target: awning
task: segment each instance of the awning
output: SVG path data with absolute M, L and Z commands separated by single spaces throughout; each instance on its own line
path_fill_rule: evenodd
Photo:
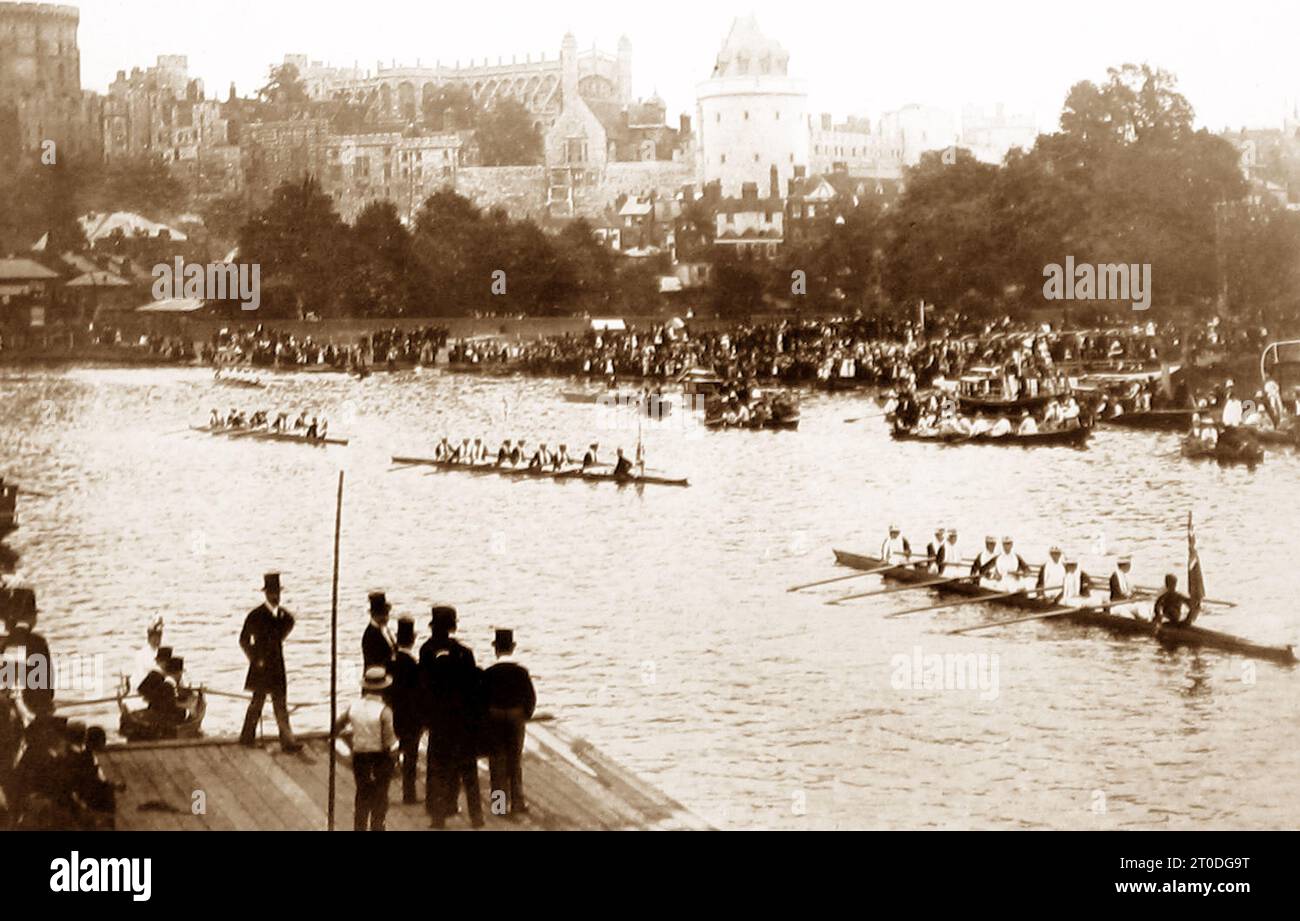
M 594 319 L 590 321 L 590 328 L 595 331 L 625 331 L 627 327 L 625 321 L 621 319 Z

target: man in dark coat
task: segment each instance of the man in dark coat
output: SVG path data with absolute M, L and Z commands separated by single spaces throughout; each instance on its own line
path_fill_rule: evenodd
M 280 573 L 269 573 L 264 576 L 264 602 L 248 614 L 240 635 L 240 645 L 250 663 L 245 686 L 252 696 L 239 741 L 246 746 L 255 746 L 257 726 L 262 714 L 267 696 L 271 697 L 282 749 L 290 753 L 300 751 L 302 747 L 295 738 L 289 720 L 287 700 L 287 679 L 283 650 L 284 641 L 294 627 L 294 619 L 290 613 L 280 607 L 281 587 Z
M 35 591 L 27 588 L 17 588 L 10 591 L 8 616 L 9 632 L 0 642 L 0 663 L 12 682 L 11 687 L 21 692 L 22 704 L 33 713 L 42 713 L 53 710 L 55 695 L 54 687 L 55 677 L 50 648 L 43 636 L 35 631 L 37 612 Z
M 388 625 L 390 617 L 391 607 L 384 592 L 373 592 L 369 595 L 370 621 L 363 633 L 362 642 L 363 668 L 368 668 L 379 664 L 388 669 L 392 661 L 396 647 Z
M 471 825 L 477 828 L 484 824 L 477 771 L 476 743 L 480 703 L 479 690 L 480 672 L 469 649 L 451 637 L 456 628 L 456 610 L 448 606 L 435 606 L 432 611 L 432 636 L 420 649 L 419 664 L 422 690 L 425 702 L 425 723 L 429 730 L 426 783 L 426 807 L 434 828 L 444 828 L 446 817 L 456 813 L 460 788 L 464 786 Z
M 419 743 L 424 727 L 420 685 L 420 669 L 414 654 L 415 624 L 411 618 L 405 617 L 399 619 L 396 637 L 397 652 L 389 668 L 393 682 L 389 692 L 389 700 L 394 716 L 394 726 L 398 739 L 402 765 L 403 802 L 409 804 L 416 803 L 416 777 Z
M 485 731 L 489 752 L 489 768 L 491 784 L 490 802 L 493 813 L 503 815 L 519 814 L 527 811 L 522 778 L 522 759 L 527 721 L 534 715 L 536 703 L 535 689 L 527 669 L 514 660 L 515 643 L 512 629 L 496 629 L 493 645 L 498 660 L 483 672 L 483 695 L 486 708 Z

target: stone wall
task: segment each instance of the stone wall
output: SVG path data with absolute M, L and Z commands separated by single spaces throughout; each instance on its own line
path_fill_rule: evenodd
M 519 167 L 465 167 L 457 171 L 453 185 L 454 190 L 485 210 L 501 206 L 515 219 L 527 218 L 540 219 L 545 212 L 546 194 L 546 169 L 540 165 Z

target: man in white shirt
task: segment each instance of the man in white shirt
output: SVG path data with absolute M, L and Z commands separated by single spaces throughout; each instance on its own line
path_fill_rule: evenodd
M 943 575 L 947 577 L 956 577 L 962 575 L 965 568 L 962 559 L 961 551 L 958 542 L 958 533 L 956 529 L 948 529 L 947 538 L 944 544 L 942 557 L 943 565 Z
M 1038 427 L 1036 421 L 1028 412 L 1023 412 L 1017 431 L 1017 435 L 1036 435 L 1038 432 Z
M 1086 607 L 1090 599 L 1091 589 L 1091 579 L 1078 568 L 1078 560 L 1069 557 L 1065 562 L 1065 574 L 1061 592 L 1056 603 L 1071 607 Z
M 388 792 L 394 766 L 394 758 L 399 746 L 394 727 L 392 711 L 383 700 L 383 693 L 393 682 L 383 666 L 372 666 L 365 671 L 360 698 L 352 703 L 338 719 L 334 728 L 337 736 L 350 727 L 350 746 L 355 786 L 354 831 L 384 831 L 388 806 Z
M 995 563 L 995 572 L 999 582 L 999 591 L 1018 591 L 1024 587 L 1024 578 L 1030 571 L 1026 561 L 1014 549 L 1014 542 L 1012 537 L 1004 536 L 1002 543 L 1002 551 L 998 556 Z
M 1066 570 L 1062 557 L 1062 549 L 1058 546 L 1052 546 L 1049 552 L 1049 560 L 1042 565 L 1038 578 L 1037 587 L 1040 593 L 1049 595 L 1063 586 Z
M 908 561 L 911 555 L 910 544 L 906 538 L 901 536 L 901 529 L 895 524 L 891 524 L 889 528 L 889 535 L 881 545 L 880 559 L 886 563 L 902 563 Z
M 1235 395 L 1233 389 L 1233 381 L 1229 380 L 1225 385 L 1222 406 L 1222 424 L 1226 427 L 1232 427 L 1241 426 L 1243 419 L 1243 407 L 1241 402 Z

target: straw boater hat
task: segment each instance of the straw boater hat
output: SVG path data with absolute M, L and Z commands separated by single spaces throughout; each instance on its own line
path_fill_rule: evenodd
M 391 686 L 392 680 L 383 665 L 376 665 L 366 669 L 361 687 L 363 691 L 381 691 Z

